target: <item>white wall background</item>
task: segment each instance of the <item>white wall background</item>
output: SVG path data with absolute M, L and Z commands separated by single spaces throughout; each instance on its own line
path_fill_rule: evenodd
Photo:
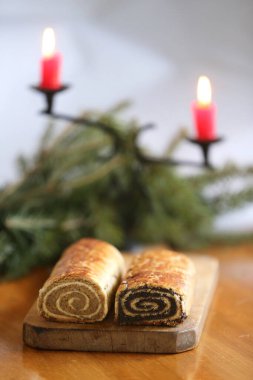
M 134 104 L 129 113 L 144 122 L 153 121 L 157 123 L 157 130 L 147 133 L 143 140 L 156 153 L 162 152 L 167 142 L 180 125 L 186 125 L 192 130 L 190 104 L 195 97 L 197 77 L 201 74 L 209 75 L 213 85 L 214 100 L 218 108 L 218 132 L 228 138 L 226 142 L 212 150 L 212 162 L 220 166 L 230 159 L 242 165 L 253 163 L 253 22 L 253 0 L 100 0 L 42 0 L 0 0 L 0 8 L 0 185 L 10 181 L 16 176 L 14 162 L 17 154 L 21 152 L 29 153 L 33 151 L 45 126 L 45 120 L 36 115 L 42 106 L 42 98 L 28 90 L 28 85 L 38 81 L 41 37 L 42 30 L 47 26 L 55 27 L 57 36 L 58 48 L 64 55 L 63 80 L 74 85 L 72 90 L 57 98 L 57 108 L 75 114 L 86 107 L 105 108 L 122 99 L 132 99 Z M 217 221 L 218 228 L 253 228 L 253 208 L 248 207 L 240 213 L 234 213 Z M 195 147 L 184 143 L 176 154 L 182 158 L 200 159 L 199 152 Z

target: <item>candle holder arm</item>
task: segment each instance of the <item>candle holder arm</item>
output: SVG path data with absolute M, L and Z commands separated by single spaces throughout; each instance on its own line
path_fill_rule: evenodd
M 129 149 L 124 140 L 124 136 L 120 134 L 117 130 L 108 124 L 98 120 L 93 121 L 87 118 L 74 117 L 63 114 L 54 113 L 53 110 L 55 95 L 66 90 L 71 86 L 68 85 L 63 85 L 57 89 L 46 89 L 39 86 L 31 86 L 32 89 L 45 95 L 46 103 L 46 109 L 41 113 L 48 115 L 54 119 L 62 120 L 81 125 L 98 129 L 104 132 L 111 137 L 113 147 L 111 153 L 106 157 L 100 157 L 103 159 L 109 159 L 122 150 Z M 213 169 L 213 167 L 210 163 L 209 156 L 210 146 L 223 140 L 223 138 L 217 138 L 213 140 L 200 140 L 186 137 L 186 140 L 199 146 L 201 149 L 203 157 L 203 162 L 199 163 L 189 160 L 178 160 L 167 157 L 161 157 L 161 158 L 148 155 L 138 146 L 138 138 L 141 133 L 155 126 L 150 123 L 143 126 L 136 130 L 133 135 L 133 144 L 132 149 L 138 161 L 145 164 L 152 164 L 176 166 L 190 166 L 202 168 Z
M 135 140 L 135 152 L 136 156 L 140 162 L 147 164 L 169 165 L 172 166 L 190 166 L 197 167 L 202 168 L 200 167 L 206 166 L 205 163 L 199 163 L 189 160 L 178 160 L 167 157 L 156 157 L 145 154 L 142 149 L 138 146 L 138 138 L 140 134 L 156 126 L 153 124 L 148 124 L 141 127 L 136 131 Z
M 114 128 L 105 123 L 100 120 L 94 120 L 94 121 L 84 117 L 73 117 L 68 115 L 55 113 L 51 113 L 50 116 L 51 117 L 56 120 L 60 120 L 69 122 L 75 124 L 77 124 L 81 126 L 90 127 L 101 131 L 108 135 L 112 140 L 112 150 L 108 156 L 102 158 L 105 159 L 109 159 L 119 152 L 122 141 L 121 142 L 121 137 Z

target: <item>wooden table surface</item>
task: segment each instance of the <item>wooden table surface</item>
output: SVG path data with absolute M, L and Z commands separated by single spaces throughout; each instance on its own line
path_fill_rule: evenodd
M 22 342 L 22 322 L 24 317 L 37 296 L 38 291 L 48 275 L 48 270 L 38 270 L 21 280 L 0 284 L 0 379 L 11 380 L 20 380 L 27 379 L 40 380 L 51 379 L 56 380 L 69 379 L 106 380 L 113 379 L 128 380 L 143 379 L 158 380 L 169 379 L 200 379 L 207 380 L 228 379 L 253 380 L 253 245 L 245 245 L 238 247 L 214 248 L 204 251 L 220 259 L 220 276 L 217 290 L 210 311 L 200 344 L 196 349 L 184 353 L 172 355 L 152 354 L 97 353 L 40 351 L 24 346 Z

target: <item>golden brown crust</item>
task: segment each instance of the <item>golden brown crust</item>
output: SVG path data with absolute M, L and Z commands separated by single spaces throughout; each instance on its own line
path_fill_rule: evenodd
M 116 248 L 105 242 L 94 239 L 81 239 L 66 249 L 58 262 L 54 268 L 50 276 L 39 293 L 38 306 L 39 313 L 44 317 L 50 320 L 72 322 L 92 322 L 104 319 L 108 311 L 117 286 L 120 280 L 124 270 L 124 261 L 122 256 Z
M 195 269 L 193 263 L 186 255 L 178 253 L 162 248 L 148 249 L 135 258 L 127 272 L 126 277 L 117 290 L 115 306 L 115 315 L 120 324 L 149 324 L 156 325 L 161 324 L 173 326 L 179 323 L 189 315 L 194 284 Z

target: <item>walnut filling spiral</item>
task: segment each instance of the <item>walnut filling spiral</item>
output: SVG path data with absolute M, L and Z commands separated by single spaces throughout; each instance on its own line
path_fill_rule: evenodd
M 184 255 L 164 249 L 163 248 L 151 250 L 145 252 L 134 260 L 128 271 L 125 279 L 118 289 L 116 296 L 115 309 L 116 319 L 122 324 L 146 324 L 174 326 L 181 322 L 187 317 L 189 313 L 193 288 L 194 267 L 190 259 Z
M 69 322 L 93 322 L 103 320 L 107 314 L 117 287 L 124 269 L 124 262 L 120 253 L 112 245 L 93 239 L 82 239 L 68 248 L 64 253 L 62 257 L 56 265 L 51 275 L 44 285 L 39 294 L 38 305 L 38 309 L 40 314 L 47 319 L 56 321 Z
M 45 314 L 52 319 L 65 321 L 72 317 L 78 320 L 87 319 L 100 319 L 103 315 L 103 308 L 102 306 L 105 301 L 100 298 L 97 290 L 95 290 L 95 286 L 88 283 L 82 282 L 79 280 L 69 280 L 62 283 L 49 287 L 43 298 L 42 305 Z

